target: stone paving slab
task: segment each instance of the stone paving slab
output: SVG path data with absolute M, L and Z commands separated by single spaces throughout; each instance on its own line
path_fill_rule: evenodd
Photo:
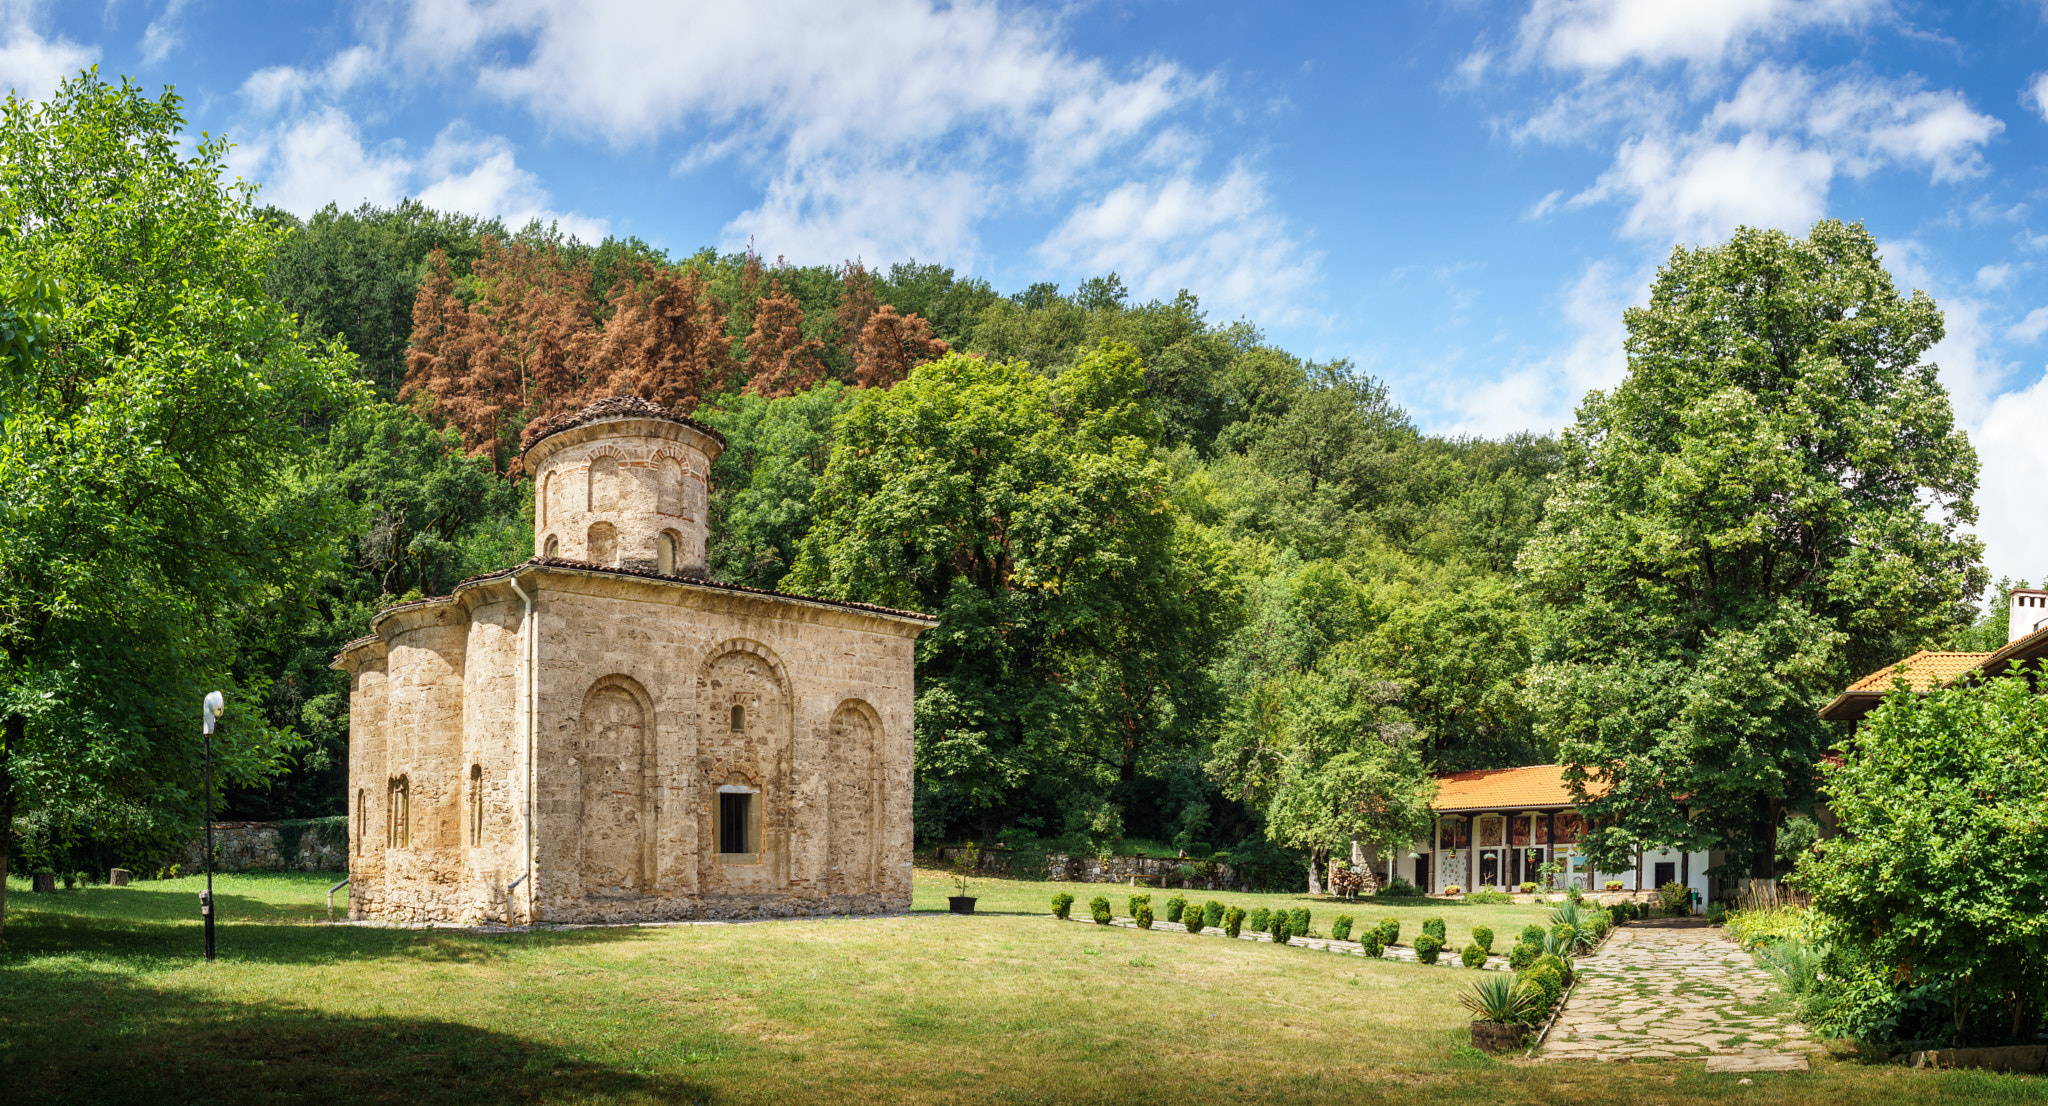
M 1615 930 L 1597 953 L 1576 963 L 1577 982 L 1540 1053 L 1544 1060 L 1620 1061 L 1714 1057 L 1784 1058 L 1805 1066 L 1804 1052 L 1817 1048 L 1803 1028 L 1767 1010 L 1774 987 L 1770 974 L 1755 965 L 1752 957 L 1711 927 L 1647 927 L 1632 925 Z
M 1770 1054 L 1766 1055 L 1721 1055 L 1709 1056 L 1706 1061 L 1706 1070 L 1710 1073 L 1735 1072 L 1802 1071 L 1809 1070 L 1809 1057 L 1804 1054 Z

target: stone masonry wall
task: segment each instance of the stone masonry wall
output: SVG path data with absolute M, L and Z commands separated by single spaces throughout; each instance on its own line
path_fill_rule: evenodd
M 341 818 L 284 822 L 215 822 L 213 832 L 217 872 L 298 870 L 303 871 L 340 871 L 347 867 L 346 823 Z M 205 838 L 203 831 L 188 847 L 184 870 L 189 874 L 203 869 Z M 288 842 L 292 856 L 286 857 Z

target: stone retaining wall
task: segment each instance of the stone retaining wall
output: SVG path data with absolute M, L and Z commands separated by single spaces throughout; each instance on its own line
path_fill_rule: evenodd
M 347 819 L 339 818 L 273 822 L 215 822 L 213 829 L 217 872 L 300 870 L 305 871 L 338 871 L 346 869 Z M 188 874 L 204 868 L 204 831 L 188 847 L 185 863 Z M 288 858 L 284 855 L 288 848 L 294 854 Z
M 1238 881 L 1235 873 L 1229 865 L 1196 858 L 1165 858 L 1131 855 L 1105 858 L 1054 853 L 1046 854 L 1043 872 L 1014 871 L 1012 851 L 1004 849 L 981 848 L 976 869 L 992 874 L 1088 883 L 1143 883 L 1151 886 L 1209 890 L 1234 890 Z M 935 851 L 940 863 L 950 863 L 967 851 L 965 846 L 942 846 Z M 1183 872 L 1183 865 L 1194 868 L 1193 879 Z

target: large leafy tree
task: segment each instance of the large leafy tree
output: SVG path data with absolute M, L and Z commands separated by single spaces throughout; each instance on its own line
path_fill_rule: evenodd
M 1557 744 L 1577 786 L 1612 785 L 1587 808 L 1600 827 L 1588 840 L 1601 867 L 1620 866 L 1636 840 L 1729 850 L 1731 866 L 1772 876 L 1775 830 L 1785 809 L 1811 801 L 1829 734 L 1814 712 L 1847 681 L 1968 620 L 1968 600 L 1984 587 L 1978 540 L 1968 534 L 1978 463 L 1924 354 L 1944 333 L 1941 312 L 1925 293 L 1900 294 L 1863 226 L 1823 220 L 1806 239 L 1746 228 L 1723 246 L 1675 250 L 1654 284 L 1649 306 L 1627 312 L 1629 375 L 1611 394 L 1591 393 L 1564 442 L 1564 461 L 1544 521 L 1519 562 L 1535 595 L 1548 604 L 1550 626 L 1531 684 L 1542 736 Z
M 9 97 L 0 111 L 0 262 L 20 302 L 41 302 L 43 340 L 7 363 L 0 381 L 0 828 L 33 811 L 94 819 L 99 833 L 156 831 L 164 841 L 197 815 L 197 703 L 209 687 L 226 685 L 235 704 L 261 693 L 260 678 L 238 687 L 231 679 L 236 611 L 318 571 L 339 513 L 330 498 L 274 495 L 273 488 L 311 449 L 307 421 L 330 417 L 358 400 L 346 353 L 302 346 L 292 316 L 269 297 L 262 283 L 277 234 L 254 217 L 249 191 L 223 182 L 225 141 L 203 137 L 188 147 L 177 96 L 150 98 L 130 83 L 114 88 L 90 73 L 66 81 L 48 103 Z M 228 782 L 253 782 L 278 769 L 293 740 L 254 711 L 233 709 L 215 744 L 218 774 Z M 0 835 L 0 873 L 5 867 L 9 833 Z
M 1183 527 L 1168 494 L 1169 473 L 1151 454 L 1160 429 L 1143 400 L 1143 368 L 1131 349 L 1113 344 L 1090 352 L 1054 380 L 1021 366 L 952 355 L 920 367 L 892 390 L 865 390 L 839 422 L 833 454 L 813 499 L 817 516 L 785 587 L 926 610 L 943 619 L 919 640 L 917 765 L 926 832 L 950 824 L 991 829 L 1020 814 L 1039 819 L 1132 779 L 1167 749 L 1193 740 L 1192 705 L 1207 695 L 1206 665 L 1232 614 L 1227 572 Z
M 2048 833 L 2048 698 L 2035 693 L 2035 673 L 1944 689 L 1921 697 L 1901 687 L 1862 723 L 1847 757 L 1827 771 L 1829 802 L 1842 830 L 1800 863 L 1800 882 L 1809 889 L 1832 957 L 1833 1014 L 1843 1030 L 1869 1033 L 1873 1025 L 1908 1020 L 1906 996 L 1914 990 L 1945 1001 L 1950 1044 L 2032 1042 L 2048 1007 Z M 1895 1025 L 1898 1038 L 1930 1037 L 1932 1026 Z

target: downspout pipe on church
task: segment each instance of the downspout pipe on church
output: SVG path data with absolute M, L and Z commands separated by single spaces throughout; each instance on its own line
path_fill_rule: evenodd
M 507 887 L 508 925 L 514 921 L 509 913 L 512 906 L 512 891 L 522 883 L 527 886 L 528 925 L 537 922 L 537 900 L 532 880 L 534 870 L 532 797 L 535 778 L 534 769 L 537 704 L 537 659 L 538 641 L 534 619 L 533 596 L 523 589 L 516 573 L 506 578 L 525 605 L 522 621 L 526 684 L 523 704 L 525 719 L 525 774 L 523 802 L 523 847 L 524 873 Z

